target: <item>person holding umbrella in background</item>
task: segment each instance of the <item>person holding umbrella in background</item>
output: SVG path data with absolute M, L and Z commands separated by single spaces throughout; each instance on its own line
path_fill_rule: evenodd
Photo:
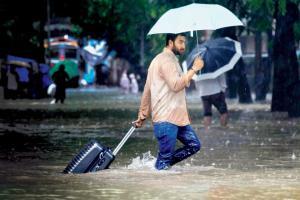
M 212 120 L 212 104 L 216 107 L 220 114 L 220 122 L 222 126 L 226 126 L 228 119 L 228 112 L 227 105 L 225 99 L 225 91 L 227 87 L 225 77 L 225 73 L 233 68 L 240 58 L 242 54 L 240 43 L 236 41 L 229 38 L 215 38 L 207 41 L 201 44 L 196 46 L 189 54 L 186 61 L 188 67 L 192 67 L 194 59 L 200 56 L 203 60 L 206 66 L 197 74 L 193 78 L 195 81 L 195 85 L 197 89 L 202 100 L 203 105 L 204 117 L 204 125 L 206 130 L 209 130 Z
M 177 34 L 166 34 L 166 46 L 163 51 L 153 59 L 148 70 L 148 74 L 141 101 L 137 120 L 133 122 L 136 128 L 142 127 L 143 123 L 151 114 L 154 128 L 154 133 L 159 145 L 157 160 L 155 165 L 156 169 L 161 170 L 168 169 L 173 165 L 187 158 L 200 150 L 201 145 L 197 135 L 190 125 L 190 120 L 187 109 L 186 102 L 185 87 L 188 87 L 192 78 L 204 65 L 202 59 L 198 58 L 194 60 L 193 65 L 187 74 L 183 74 L 176 55 L 182 55 L 185 50 L 186 39 L 184 34 L 181 33 Z M 175 150 L 177 138 L 184 146 L 176 150 Z

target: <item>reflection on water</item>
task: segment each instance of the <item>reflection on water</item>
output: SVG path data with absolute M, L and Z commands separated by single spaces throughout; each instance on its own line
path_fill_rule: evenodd
M 153 136 L 151 123 L 147 123 L 145 127 L 136 131 L 121 150 L 112 164 L 111 169 L 87 174 L 72 174 L 66 175 L 61 173 L 67 164 L 83 145 L 91 139 L 95 139 L 104 145 L 112 148 L 116 146 L 130 126 L 127 119 L 134 113 L 133 109 L 127 118 L 122 114 L 115 117 L 110 112 L 109 117 L 102 116 L 99 120 L 95 114 L 92 118 L 85 117 L 77 118 L 55 118 L 23 120 L 21 118 L 13 123 L 6 117 L 0 118 L 0 199 L 99 199 L 103 200 L 114 199 L 207 199 L 211 200 L 220 199 L 300 199 L 300 120 L 291 120 L 281 116 L 277 116 L 265 111 L 266 107 L 240 108 L 234 105 L 229 105 L 231 116 L 229 128 L 220 128 L 216 117 L 211 129 L 205 132 L 200 122 L 201 112 L 192 106 L 191 113 L 193 120 L 193 125 L 202 142 L 202 149 L 195 156 L 173 167 L 167 171 L 156 171 L 153 166 L 155 161 L 157 143 Z

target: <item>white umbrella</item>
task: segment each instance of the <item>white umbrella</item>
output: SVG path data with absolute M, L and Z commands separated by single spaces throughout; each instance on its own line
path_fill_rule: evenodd
M 224 7 L 216 4 L 201 4 L 194 3 L 178 8 L 168 10 L 167 12 L 163 14 L 151 29 L 147 35 L 165 33 L 173 33 L 175 34 L 183 32 L 202 30 L 213 30 L 226 27 L 235 26 L 243 26 L 243 23 L 230 11 Z

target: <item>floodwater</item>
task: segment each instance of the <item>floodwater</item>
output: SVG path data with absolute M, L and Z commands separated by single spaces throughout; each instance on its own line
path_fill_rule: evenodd
M 130 122 L 134 120 L 137 112 L 140 95 L 134 96 L 121 95 L 116 89 L 103 89 L 95 91 L 68 91 L 68 98 L 65 105 L 49 105 L 50 100 L 28 100 L 6 101 L 0 102 L 0 199 L 87 199 L 99 199 L 104 200 L 115 199 L 136 200 L 147 199 L 203 199 L 207 200 L 230 199 L 238 200 L 243 199 L 279 199 L 296 200 L 300 198 L 300 119 L 289 119 L 284 113 L 270 113 L 268 103 L 247 105 L 240 105 L 233 101 L 229 102 L 230 122 L 227 128 L 219 127 L 217 113 L 214 113 L 214 121 L 210 130 L 205 131 L 201 122 L 201 108 L 200 99 L 190 93 L 187 99 L 192 120 L 192 125 L 202 142 L 202 149 L 197 154 L 167 171 L 157 171 L 152 167 L 155 160 L 157 143 L 153 136 L 151 123 L 147 122 L 143 128 L 136 130 L 118 154 L 110 169 L 88 174 L 65 174 L 61 173 L 68 163 L 84 144 L 93 138 L 108 147 L 114 148 L 130 128 Z

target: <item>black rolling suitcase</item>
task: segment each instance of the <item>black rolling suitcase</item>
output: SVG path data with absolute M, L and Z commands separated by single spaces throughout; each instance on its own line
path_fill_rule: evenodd
M 90 141 L 90 142 L 83 147 L 80 151 L 70 162 L 64 170 L 63 172 L 66 173 L 82 173 L 95 172 L 100 170 L 107 169 L 114 160 L 116 155 L 121 148 L 130 136 L 134 131 L 136 127 L 131 127 L 131 128 L 124 137 L 118 145 L 114 150 L 113 153 L 110 148 L 103 146 L 100 144 L 95 140 Z

